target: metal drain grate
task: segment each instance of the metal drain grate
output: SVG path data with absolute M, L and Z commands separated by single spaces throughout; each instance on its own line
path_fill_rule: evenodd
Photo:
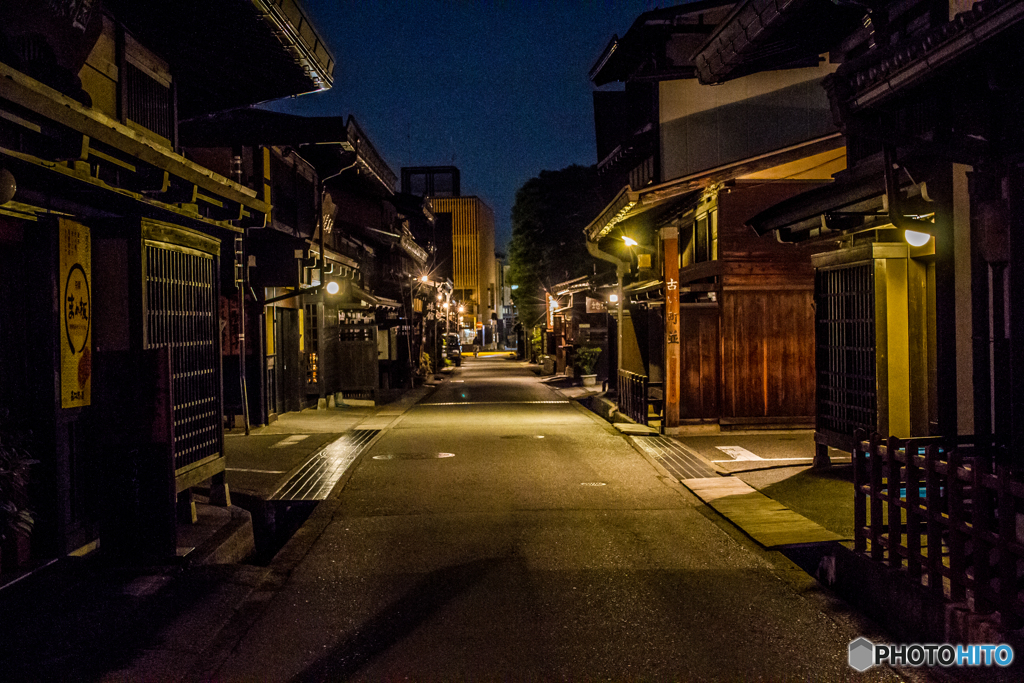
M 667 437 L 661 436 L 650 436 L 646 437 L 630 437 L 632 442 L 654 458 L 679 480 L 699 478 L 717 477 L 718 473 L 709 465 L 705 461 L 689 452 L 683 445 Z
M 325 500 L 343 474 L 359 455 L 367 448 L 374 438 L 382 430 L 352 430 L 327 446 L 307 461 L 295 475 L 270 497 L 271 500 Z

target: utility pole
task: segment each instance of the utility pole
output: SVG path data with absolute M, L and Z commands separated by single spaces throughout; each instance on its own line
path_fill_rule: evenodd
M 245 326 L 246 322 L 245 307 L 245 273 L 247 269 L 245 264 L 244 241 L 243 236 L 236 236 L 235 241 L 235 283 L 238 290 L 239 320 L 238 342 L 239 346 L 239 368 L 240 390 L 243 414 L 244 432 L 246 436 L 250 435 L 250 425 L 247 396 L 246 369 L 246 353 Z
M 246 372 L 246 347 L 245 332 L 246 328 L 245 297 L 247 266 L 244 244 L 244 226 L 243 233 L 235 238 L 235 284 L 238 289 L 239 323 L 238 339 L 239 347 L 239 368 L 240 390 L 243 414 L 244 432 L 246 436 L 250 436 L 250 425 L 247 395 Z M 232 176 L 236 183 L 242 184 L 242 165 L 241 150 L 235 150 L 232 159 Z

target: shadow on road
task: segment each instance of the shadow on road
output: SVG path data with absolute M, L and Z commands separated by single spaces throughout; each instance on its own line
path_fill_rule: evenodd
M 378 655 L 384 652 L 410 634 L 422 623 L 451 601 L 480 583 L 490 572 L 508 561 L 507 559 L 489 558 L 436 570 L 426 574 L 399 599 L 389 605 L 310 667 L 292 679 L 293 683 L 308 683 L 343 680 L 355 674 Z

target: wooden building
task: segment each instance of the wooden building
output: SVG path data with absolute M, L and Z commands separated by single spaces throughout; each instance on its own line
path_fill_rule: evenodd
M 747 224 L 759 233 L 816 248 L 817 439 L 821 457 L 828 446 L 848 449 L 854 454 L 855 552 L 866 571 L 876 572 L 902 594 L 928 598 L 938 610 L 957 607 L 1001 634 L 990 636 L 1001 642 L 1024 623 L 1020 519 L 1024 486 L 1024 306 L 1021 301 L 1024 246 L 1022 217 L 1024 140 L 1016 122 L 1024 108 L 1019 76 L 1024 57 L 1024 4 L 1008 0 L 872 3 L 867 13 L 822 2 L 782 14 L 767 11 L 775 3 L 750 0 L 705 45 L 698 59 L 701 81 L 715 84 L 764 65 L 765 47 L 785 45 L 768 63 L 829 51 L 840 66 L 823 84 L 836 122 L 848 138 L 849 168 L 830 185 L 790 198 L 751 217 Z M 884 621 L 916 634 L 928 626 L 902 621 L 910 615 L 894 614 L 885 596 L 868 595 L 863 606 Z M 939 630 L 937 639 L 973 638 Z M 828 27 L 820 33 L 806 31 L 808 25 Z M 937 471 L 946 472 L 940 489 Z
M 589 74 L 597 87 L 617 80 L 626 84 L 624 91 L 594 93 L 598 149 L 605 153 L 598 166 L 607 191 L 618 191 L 585 231 L 593 255 L 615 263 L 623 278 L 622 295 L 629 303 L 621 319 L 621 370 L 639 374 L 664 387 L 665 426 L 669 430 L 690 423 L 773 426 L 811 424 L 814 418 L 813 271 L 805 249 L 763 239 L 744 225 L 749 217 L 785 198 L 823 184 L 845 166 L 845 141 L 833 124 L 820 83 L 837 65 L 815 59 L 795 60 L 771 71 L 752 73 L 714 90 L 699 83 L 693 55 L 733 10 L 736 3 L 705 1 L 652 11 L 640 16 L 622 39 L 614 38 Z
M 52 558 L 102 543 L 109 551 L 148 555 L 175 555 L 175 497 L 188 513 L 190 487 L 213 478 L 213 499 L 228 503 L 223 454 L 220 296 L 226 287 L 221 245 L 266 222 L 271 204 L 258 192 L 183 155 L 178 137 L 179 119 L 329 87 L 334 63 L 298 4 L 266 1 L 189 3 L 153 2 L 56 3 L 28 0 L 0 8 L 0 171 L 6 188 L 0 199 L 0 401 L 33 430 L 30 504 L 37 516 L 30 549 L 36 558 Z
M 395 177 L 353 117 L 304 117 L 251 108 L 193 120 L 182 126 L 182 136 L 191 152 L 216 167 L 227 167 L 237 155 L 241 174 L 253 188 L 262 187 L 275 201 L 266 229 L 250 231 L 245 247 L 249 262 L 248 277 L 258 298 L 249 297 L 247 337 L 254 340 L 255 352 L 248 360 L 249 408 L 255 422 L 264 423 L 280 413 L 337 401 L 378 401 L 382 392 L 408 385 L 423 335 L 413 330 L 421 326 L 425 300 L 434 301 L 434 292 L 426 293 L 419 278 L 428 270 L 428 249 L 433 216 L 424 200 L 395 192 Z M 228 407 L 231 417 L 242 417 L 237 391 Z M 332 283 L 339 288 L 335 293 L 325 289 Z

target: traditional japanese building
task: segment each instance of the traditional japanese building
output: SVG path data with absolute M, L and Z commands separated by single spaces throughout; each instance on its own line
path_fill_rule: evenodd
M 817 434 L 820 461 L 827 461 L 828 446 L 852 451 L 854 458 L 855 551 L 836 581 L 854 587 L 868 572 L 884 578 L 885 591 L 860 595 L 862 609 L 916 637 L 972 641 L 971 626 L 926 624 L 919 616 L 929 610 L 961 609 L 1001 641 L 1024 623 L 1021 592 L 1021 521 L 1024 438 L 1024 317 L 1021 298 L 1024 257 L 1022 214 L 1024 141 L 1017 124 L 1024 102 L 1018 83 L 1024 56 L 1024 4 L 1007 0 L 870 3 L 853 7 L 800 1 L 783 13 L 766 0 L 748 0 L 708 40 L 696 58 L 701 82 L 719 83 L 780 60 L 809 57 L 827 49 L 839 66 L 822 84 L 835 122 L 848 139 L 848 169 L 835 175 L 835 183 L 798 195 L 751 216 L 746 223 L 757 233 L 814 250 Z M 915 610 L 892 610 L 895 596 L 914 596 Z
M 113 552 L 175 555 L 175 499 L 188 515 L 191 488 L 212 478 L 212 500 L 230 501 L 223 476 L 221 295 L 232 286 L 222 273 L 233 269 L 221 250 L 250 229 L 264 227 L 272 210 L 269 198 L 227 174 L 215 172 L 183 154 L 178 135 L 179 120 L 284 96 L 330 87 L 334 62 L 298 3 L 250 2 L 47 2 L 28 0 L 0 8 L 0 172 L 5 190 L 0 198 L 0 402 L 33 429 L 30 505 L 37 515 L 30 548 L 36 558 L 56 557 L 101 543 Z
M 305 117 L 251 108 L 193 120 L 183 125 L 182 136 L 194 154 L 226 168 L 237 152 L 242 176 L 254 187 L 263 187 L 275 201 L 267 229 L 250 232 L 246 245 L 250 294 L 246 337 L 253 340 L 255 357 L 249 357 L 250 413 L 256 422 L 265 422 L 280 413 L 338 401 L 375 401 L 392 389 L 408 386 L 420 351 L 424 302 L 434 302 L 435 293 L 420 280 L 427 272 L 434 216 L 422 198 L 395 192 L 396 179 L 357 122 L 352 117 Z M 228 408 L 241 406 L 237 392 Z M 242 418 L 241 409 L 228 414 Z
M 831 181 L 832 174 L 845 167 L 845 140 L 833 123 L 820 82 L 837 67 L 816 57 L 784 61 L 771 71 L 757 70 L 713 89 L 699 83 L 694 55 L 735 9 L 736 3 L 708 0 L 641 14 L 623 38 L 613 38 L 589 74 L 595 86 L 623 81 L 625 90 L 594 93 L 600 176 L 610 202 L 585 230 L 592 255 L 615 264 L 622 279 L 618 369 L 640 375 L 661 388 L 651 398 L 664 403 L 663 429 L 696 422 L 726 426 L 812 425 L 814 417 L 812 271 L 807 250 L 762 239 L 744 224 L 749 217 L 787 197 Z

